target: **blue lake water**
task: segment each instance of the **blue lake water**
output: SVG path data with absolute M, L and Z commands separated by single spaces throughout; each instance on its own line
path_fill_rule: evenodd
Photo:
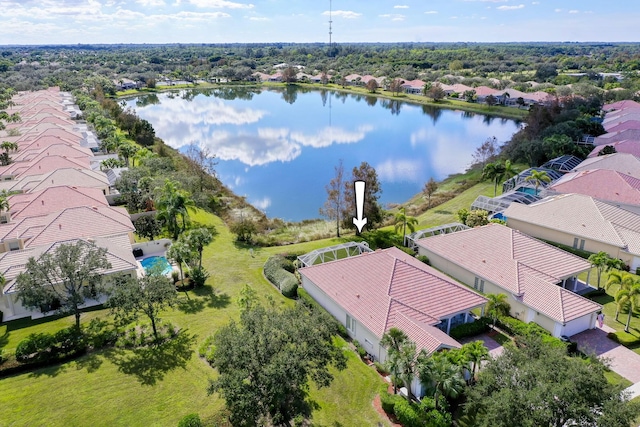
M 463 172 L 472 163 L 472 153 L 485 139 L 495 136 L 500 143 L 507 141 L 518 128 L 516 121 L 457 111 L 425 107 L 399 102 L 327 91 L 284 89 L 223 89 L 200 92 L 184 91 L 149 95 L 128 100 L 139 116 L 151 122 L 158 136 L 171 146 L 180 149 L 192 144 L 206 145 L 218 156 L 217 175 L 223 183 L 269 216 L 294 221 L 320 217 L 318 211 L 326 199 L 325 187 L 334 176 L 334 168 L 342 158 L 346 180 L 351 176 L 351 169 L 366 161 L 376 169 L 382 188 L 380 200 L 383 205 L 404 202 L 420 191 L 430 177 L 440 181 L 451 174 Z

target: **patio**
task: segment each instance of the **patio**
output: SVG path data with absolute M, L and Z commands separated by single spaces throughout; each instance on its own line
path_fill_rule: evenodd
M 584 282 L 580 280 L 575 277 L 571 277 L 558 284 L 558 285 L 579 295 L 584 295 L 597 289 Z

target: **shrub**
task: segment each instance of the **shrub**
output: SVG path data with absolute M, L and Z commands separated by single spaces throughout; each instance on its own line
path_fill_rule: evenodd
M 97 319 L 92 319 L 84 330 L 84 338 L 86 346 L 96 349 L 115 344 L 118 337 L 118 331 L 114 326 L 103 320 Z
M 394 414 L 394 409 L 395 403 L 399 400 L 405 400 L 402 396 L 396 394 L 392 394 L 387 391 L 385 384 L 385 389 L 381 391 L 380 396 L 381 406 L 384 411 L 389 414 Z
M 477 335 L 488 331 L 492 320 L 486 317 L 483 317 L 471 323 L 467 323 L 456 326 L 450 329 L 450 336 L 456 339 Z
M 534 322 L 525 323 L 524 322 L 509 316 L 502 316 L 497 320 L 496 325 L 511 335 L 518 336 L 526 336 L 530 334 L 536 334 L 540 336 L 547 335 L 551 333 Z
M 394 407 L 394 413 L 400 423 L 405 427 L 418 427 L 423 425 L 420 414 L 416 407 L 403 398 L 401 398 L 395 402 Z
M 292 272 L 295 268 L 293 262 L 280 255 L 274 255 L 267 260 L 264 266 L 264 273 L 266 278 L 275 286 L 280 290 L 283 295 L 290 298 L 294 298 L 297 294 L 298 280 Z
M 381 375 L 386 376 L 390 373 L 387 367 L 382 363 L 378 362 L 374 362 L 374 365 L 376 369 Z
M 172 271 L 171 276 L 173 283 L 176 284 L 180 279 L 180 275 L 178 271 Z
M 74 326 L 72 327 L 60 330 L 54 334 L 53 339 L 54 340 L 56 353 L 63 355 L 72 354 L 84 350 L 85 346 L 82 331 Z
M 325 313 L 327 318 L 335 322 L 336 328 L 339 335 L 344 338 L 348 338 L 348 333 L 345 326 L 336 319 L 331 315 L 307 293 L 305 289 L 300 286 L 297 290 L 298 297 L 300 302 L 304 305 L 311 311 L 319 311 Z
M 0 365 L 7 361 L 8 357 L 4 350 L 0 349 Z
M 198 414 L 192 413 L 194 414 L 191 414 L 187 415 L 180 420 L 178 424 L 178 427 L 200 427 L 204 426 Z
M 429 258 L 425 255 L 418 255 L 416 258 L 420 261 L 426 264 L 426 265 L 430 265 L 430 263 Z
M 447 413 L 443 413 L 434 409 L 427 412 L 424 417 L 427 426 L 432 427 L 450 427 L 452 424 L 452 419 L 451 414 Z
M 191 275 L 191 283 L 192 281 L 195 287 L 200 287 L 204 286 L 206 281 L 209 277 L 210 276 L 206 269 L 202 267 L 197 267 L 192 270 Z
M 40 363 L 48 361 L 51 357 L 51 355 L 54 344 L 53 336 L 46 333 L 37 333 L 30 335 L 19 343 L 15 352 L 16 359 L 20 362 L 25 363 Z
M 360 358 L 364 358 L 366 355 L 367 354 L 365 349 L 362 346 L 357 340 L 354 340 L 353 343 L 355 347 L 355 349 Z

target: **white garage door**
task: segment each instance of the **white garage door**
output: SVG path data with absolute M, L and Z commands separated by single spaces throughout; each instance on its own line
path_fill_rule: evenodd
M 581 332 L 590 328 L 591 324 L 590 325 L 591 319 L 591 315 L 587 315 L 569 322 L 566 325 L 563 329 L 562 335 L 571 336 Z

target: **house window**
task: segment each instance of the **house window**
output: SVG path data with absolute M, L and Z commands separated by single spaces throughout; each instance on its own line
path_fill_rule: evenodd
M 15 240 L 14 241 L 10 241 L 8 244 L 9 250 L 12 251 L 20 250 L 20 245 L 19 241 Z
M 353 334 L 355 334 L 356 329 L 356 325 L 355 318 L 354 320 L 351 316 L 347 315 L 346 320 L 346 329 Z
M 573 247 L 575 249 L 577 249 L 584 250 L 585 242 L 585 240 L 584 239 L 574 238 Z
M 474 289 L 475 289 L 481 292 L 484 292 L 484 280 L 482 280 L 477 277 L 475 277 L 474 285 Z
M 1 217 L 0 215 L 0 222 L 1 224 L 5 224 L 8 223 L 8 219 L 6 215 L 2 215 Z

